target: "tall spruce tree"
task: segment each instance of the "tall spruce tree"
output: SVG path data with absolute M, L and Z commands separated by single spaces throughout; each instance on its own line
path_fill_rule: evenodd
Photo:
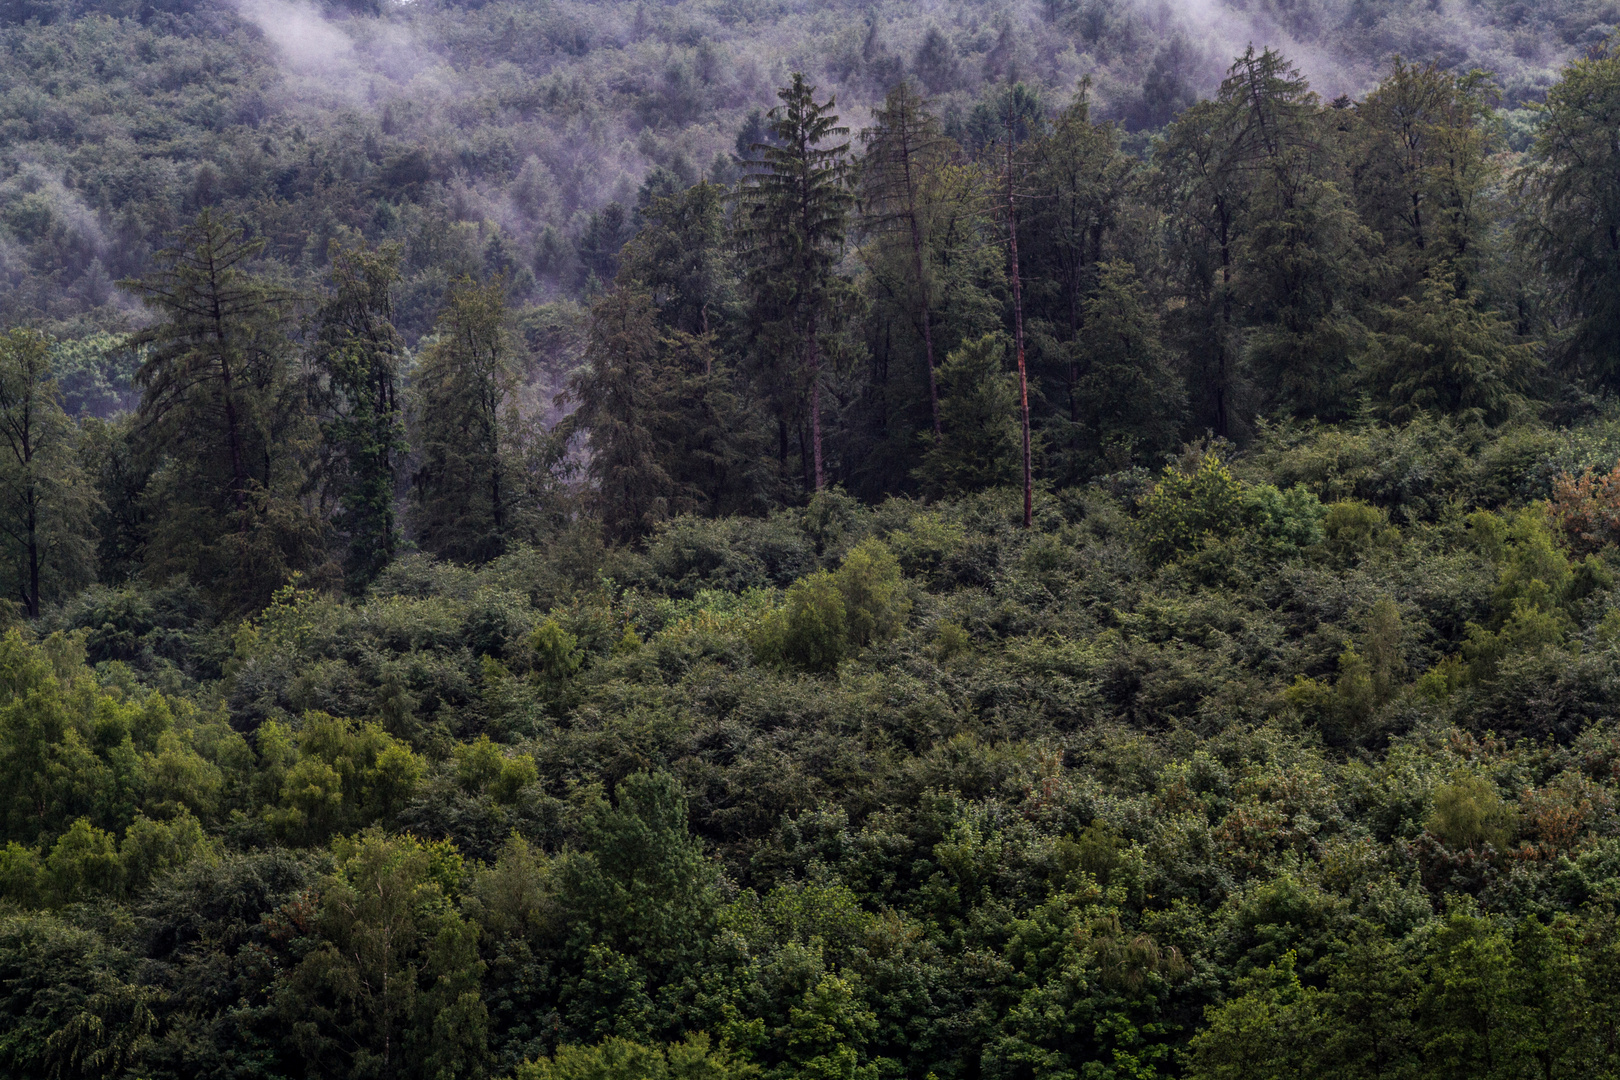
M 866 249 L 868 266 L 880 272 L 886 262 L 898 261 L 906 267 L 908 280 L 888 284 L 888 291 L 908 293 L 909 306 L 922 343 L 932 424 L 936 438 L 942 433 L 934 338 L 933 284 L 927 257 L 930 245 L 927 230 L 929 219 L 922 204 L 926 197 L 928 180 L 947 162 L 955 147 L 942 133 L 939 122 L 928 110 L 926 103 L 906 79 L 890 90 L 883 105 L 874 115 L 874 124 L 860 134 L 866 149 L 860 162 L 859 181 L 863 229 L 875 240 Z M 906 249 L 909 258 L 883 260 L 884 249 L 898 244 Z
M 256 608 L 294 571 L 312 564 L 320 548 L 321 524 L 301 502 L 315 442 L 305 382 L 299 376 L 286 324 L 290 296 L 249 271 L 264 244 L 206 210 L 156 257 L 157 269 L 145 278 L 127 283 L 160 318 L 133 341 L 146 349 L 135 379 L 141 390 L 139 443 L 153 473 L 144 498 L 151 505 L 147 569 L 162 577 L 181 572 L 210 589 L 221 603 L 236 610 Z
M 1249 50 L 1232 65 L 1214 100 L 1194 106 L 1179 117 L 1156 150 L 1156 174 L 1168 224 L 1171 278 L 1182 300 L 1173 329 L 1192 363 L 1196 422 L 1232 436 L 1238 411 L 1249 407 L 1330 418 L 1343 416 L 1351 395 L 1352 355 L 1362 331 L 1352 304 L 1365 277 L 1367 234 L 1342 191 L 1318 100 L 1296 68 L 1277 52 Z
M 605 534 L 610 541 L 633 541 L 676 512 L 688 508 L 685 496 L 665 465 L 668 456 L 665 444 L 673 420 L 661 374 L 660 337 L 652 297 L 643 289 L 621 284 L 596 302 L 592 310 L 584 368 L 569 388 L 578 405 L 568 424 L 587 430 L 591 455 L 588 471 L 595 484 L 596 496 Z
M 362 591 L 392 559 L 399 539 L 395 500 L 399 466 L 408 449 L 398 380 L 403 344 L 393 325 L 390 288 L 400 280 L 398 246 L 372 250 L 362 244 L 346 248 L 334 241 L 330 251 L 332 291 L 320 307 L 313 353 L 323 379 L 324 436 L 329 456 L 326 478 L 341 507 L 335 522 L 345 545 L 344 566 L 349 589 Z
M 1620 39 L 1612 39 L 1589 56 L 1573 63 L 1548 93 L 1537 134 L 1519 178 L 1519 191 L 1533 210 L 1522 223 L 1522 238 L 1555 288 L 1561 291 L 1571 328 L 1561 344 L 1566 367 L 1587 377 L 1597 387 L 1610 392 L 1620 388 Z
M 0 547 L 11 593 L 29 617 L 39 617 L 42 600 L 62 595 L 94 579 L 93 488 L 77 462 L 75 429 L 63 410 L 50 368 L 50 340 L 36 331 L 17 328 L 0 335 Z
M 1384 255 L 1393 273 L 1385 297 L 1408 294 L 1428 274 L 1443 265 L 1461 276 L 1459 286 L 1468 291 L 1474 258 L 1486 232 L 1485 196 L 1498 171 L 1492 158 L 1497 142 L 1493 119 L 1495 88 L 1483 72 L 1457 74 L 1429 65 L 1408 64 L 1398 55 L 1380 84 L 1357 105 L 1349 143 L 1351 183 L 1360 220 L 1382 237 Z
M 667 398 L 669 422 L 660 438 L 660 454 L 666 470 L 695 513 L 716 514 L 763 512 L 773 502 L 776 489 L 758 416 L 745 406 L 745 389 L 734 361 L 740 321 L 737 270 L 727 229 L 723 188 L 704 182 L 666 197 L 651 199 L 642 211 L 643 228 L 623 252 L 618 289 L 645 289 L 653 304 L 658 331 L 657 392 Z
M 702 182 L 670 195 L 652 198 L 641 211 L 643 227 L 621 253 L 621 278 L 638 282 L 652 294 L 661 327 L 694 335 L 719 334 L 735 318 L 737 298 L 736 269 L 727 232 L 725 189 L 711 182 Z
M 1116 470 L 1135 464 L 1146 464 L 1176 445 L 1185 408 L 1185 391 L 1161 344 L 1158 321 L 1134 266 L 1115 260 L 1099 265 L 1097 285 L 1084 303 L 1085 330 L 1076 348 L 1081 373 L 1078 380 L 1080 443 L 1089 458 L 1083 466 L 1095 471 Z
M 1045 421 L 1048 463 L 1077 462 L 1092 453 L 1077 444 L 1082 414 L 1087 408 L 1080 389 L 1083 367 L 1080 353 L 1091 334 L 1085 332 L 1087 301 L 1098 290 L 1099 266 L 1118 245 L 1113 235 L 1129 211 L 1127 200 L 1136 174 L 1132 160 L 1119 149 L 1118 133 L 1113 124 L 1093 122 L 1085 85 L 1074 101 L 1057 116 L 1050 129 L 1032 143 L 1029 188 L 1040 196 L 1030 200 L 1021 218 L 1021 252 L 1028 279 L 1025 295 L 1033 366 L 1052 412 Z M 1070 467 L 1061 474 L 1065 480 L 1079 479 Z
M 414 374 L 412 390 L 419 464 L 412 479 L 410 522 L 419 545 L 441 558 L 465 562 L 482 562 L 501 554 L 518 529 L 522 499 L 521 426 L 514 398 L 517 376 L 513 346 L 508 329 L 504 284 L 498 280 L 482 285 L 465 277 L 452 285 L 436 325 L 438 339 L 429 347 Z
M 1002 333 L 992 333 L 964 343 L 947 355 L 941 370 L 943 435 L 929 440 L 928 450 L 915 473 L 927 494 L 937 497 L 953 497 L 995 486 L 1013 486 L 1021 477 L 1021 434 L 1018 419 L 1018 387 L 1015 377 L 1004 369 L 1008 342 Z
M 1241 267 L 1247 336 L 1246 355 L 1261 408 L 1330 419 L 1343 417 L 1350 401 L 1351 356 L 1360 335 L 1360 325 L 1345 304 L 1360 281 L 1367 235 L 1338 184 L 1319 103 L 1303 75 L 1281 55 L 1268 49 L 1256 54 L 1251 47 L 1233 66 L 1217 95 L 1217 102 L 1231 113 L 1231 132 L 1250 191 L 1247 220 L 1243 222 Z
M 1223 438 L 1234 434 L 1242 396 L 1240 320 L 1238 309 L 1239 240 L 1249 201 L 1239 145 L 1233 137 L 1230 110 L 1211 100 L 1195 104 L 1179 115 L 1155 146 L 1153 182 L 1165 222 L 1166 278 L 1176 302 L 1169 330 L 1186 358 L 1192 393 L 1192 421 Z
M 771 140 L 752 145 L 758 164 L 743 177 L 741 235 L 749 257 L 746 279 L 761 349 L 769 355 L 796 355 L 800 371 L 792 374 L 774 373 L 779 400 L 788 387 L 802 387 L 808 398 L 813 489 L 820 491 L 826 482 L 823 446 L 821 375 L 822 341 L 845 287 L 834 272 L 853 198 L 846 181 L 847 142 L 834 142 L 850 133 L 833 111 L 836 99 L 816 103 L 813 88 L 799 72 L 793 74 L 790 85 L 777 91 L 782 103 L 767 115 Z M 785 418 L 781 446 L 786 446 Z

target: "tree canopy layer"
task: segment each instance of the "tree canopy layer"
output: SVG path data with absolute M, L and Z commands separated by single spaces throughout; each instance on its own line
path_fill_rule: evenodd
M 0 929 L 0 1079 L 1067 1080 L 1258 1077 L 1579 1078 L 1620 1075 L 1620 418 L 1615 382 L 1620 50 L 1585 31 L 1603 12 L 1517 5 L 1469 38 L 1497 75 L 1388 45 L 1429 13 L 1294 7 L 1264 17 L 1298 41 L 1345 41 L 1346 68 L 1315 79 L 1272 47 L 1207 62 L 1171 13 L 1058 1 L 979 16 L 960 9 L 614 6 L 493 2 L 476 8 L 0 6 Z

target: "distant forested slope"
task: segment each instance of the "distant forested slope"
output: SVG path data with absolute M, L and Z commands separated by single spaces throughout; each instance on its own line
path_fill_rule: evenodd
M 1365 92 L 1390 56 L 1496 72 L 1505 108 L 1537 98 L 1566 58 L 1603 39 L 1620 14 L 1610 0 L 1325 2 L 1161 3 L 1142 0 L 1041 0 L 1037 3 L 795 3 L 686 0 L 676 3 L 493 2 L 335 3 L 323 8 L 292 0 L 175 0 L 169 3 L 8 0 L 0 7 L 0 319 L 43 318 L 71 336 L 125 325 L 134 307 L 113 282 L 143 272 L 164 234 L 206 206 L 248 215 L 291 275 L 311 277 L 324 265 L 329 240 L 346 229 L 407 244 L 408 262 L 398 321 L 411 339 L 427 330 L 451 278 L 504 272 L 520 299 L 568 298 L 612 277 L 641 186 L 735 178 L 734 154 L 761 130 L 759 117 L 790 70 L 804 70 L 858 125 L 896 79 L 910 75 L 930 96 L 950 135 L 971 146 L 973 109 L 993 83 L 1022 79 L 1058 108 L 1088 76 L 1099 114 L 1137 131 L 1157 128 L 1217 83 L 1233 57 L 1251 43 L 1280 47 L 1327 97 Z

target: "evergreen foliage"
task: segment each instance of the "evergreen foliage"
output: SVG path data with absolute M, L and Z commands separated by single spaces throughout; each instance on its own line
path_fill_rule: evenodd
M 334 8 L 113 5 L 35 0 L 0 11 L 0 588 L 0 1077 L 646 1080 L 1065 1080 L 1228 1077 L 1599 1077 L 1613 1074 L 1620 880 L 1620 416 L 1611 400 L 1613 47 L 1590 48 L 1529 111 L 1530 60 L 1491 76 L 1426 51 L 1328 102 L 1280 52 L 1255 47 L 1223 67 L 1183 33 L 1186 12 L 1055 1 L 968 18 L 958 6 L 732 10 L 518 3 Z M 1499 12 L 1521 53 L 1593 44 L 1591 12 L 1546 1 Z M 1337 24 L 1351 68 L 1423 12 L 1401 0 Z M 807 35 L 745 62 L 726 45 L 789 23 Z M 1314 42 L 1330 12 L 1308 1 L 1266 15 Z

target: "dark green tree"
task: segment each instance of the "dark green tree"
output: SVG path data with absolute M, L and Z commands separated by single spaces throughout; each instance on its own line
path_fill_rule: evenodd
M 697 336 L 720 332 L 736 316 L 737 292 L 736 268 L 727 232 L 725 190 L 716 184 L 703 182 L 671 195 L 652 199 L 642 211 L 643 227 L 622 253 L 621 277 L 638 283 L 652 295 L 662 327 Z
M 1463 289 L 1468 289 L 1473 263 L 1489 223 L 1485 198 L 1498 172 L 1492 160 L 1496 137 L 1492 117 L 1496 90 L 1484 73 L 1453 74 L 1431 64 L 1419 67 L 1396 56 L 1378 87 L 1357 105 L 1348 145 L 1350 179 L 1360 220 L 1379 235 L 1393 274 L 1391 297 L 1415 288 L 1424 276 L 1444 264 L 1463 275 Z
M 1022 442 L 1018 422 L 1018 390 L 1015 378 L 1005 371 L 1006 340 L 1002 334 L 990 334 L 965 344 L 948 355 L 941 371 L 943 434 L 931 442 L 916 475 L 930 494 L 951 495 L 1018 483 Z
M 49 364 L 50 342 L 39 332 L 17 328 L 0 335 L 0 541 L 11 581 L 7 592 L 18 599 L 28 617 L 39 617 L 42 599 L 61 596 L 94 579 L 94 535 L 90 524 L 96 496 L 77 459 L 76 431 L 63 410 Z
M 699 1026 L 702 1006 L 698 974 L 710 950 L 718 913 L 717 866 L 703 856 L 701 841 L 689 833 L 687 801 L 677 781 L 665 773 L 633 773 L 618 783 L 615 806 L 599 801 L 582 826 L 583 850 L 558 868 L 558 897 L 564 912 L 566 967 L 559 1003 L 571 1038 L 591 1043 L 609 1034 L 638 1039 L 668 1039 Z
M 1480 305 L 1477 294 L 1462 295 L 1452 274 L 1439 269 L 1424 279 L 1417 299 L 1403 298 L 1390 313 L 1388 332 L 1376 334 L 1363 362 L 1376 403 L 1392 420 L 1405 421 L 1422 411 L 1496 423 L 1508 418 L 1524 401 L 1541 364 L 1532 346 L 1516 341 L 1510 324 L 1503 316 Z
M 1051 127 L 1030 148 L 1031 165 L 1027 185 L 1040 196 L 1030 199 L 1020 218 L 1021 252 L 1029 280 L 1026 292 L 1036 370 L 1046 369 L 1055 384 L 1048 395 L 1070 423 L 1079 421 L 1083 398 L 1078 386 L 1082 370 L 1077 352 L 1086 318 L 1086 302 L 1098 286 L 1098 265 L 1107 259 L 1112 234 L 1123 225 L 1135 171 L 1131 159 L 1119 150 L 1117 129 L 1111 124 L 1093 122 L 1085 86 L 1074 101 L 1058 115 Z
M 1522 222 L 1522 238 L 1563 298 L 1563 305 L 1573 323 L 1565 345 L 1565 364 L 1608 391 L 1620 387 L 1620 45 L 1613 40 L 1568 67 L 1559 81 L 1549 90 L 1537 133 L 1519 177 L 1518 191 L 1531 211 Z
M 139 442 L 154 472 L 145 497 L 152 505 L 146 570 L 157 575 L 188 574 L 215 593 L 228 607 L 259 607 L 290 573 L 312 563 L 319 548 L 321 525 L 302 504 L 314 442 L 307 397 L 284 321 L 290 297 L 248 270 L 265 245 L 205 211 L 157 256 L 158 269 L 145 278 L 127 283 L 160 318 L 137 337 L 136 344 L 146 347 L 136 380 L 142 391 Z
M 860 133 L 866 150 L 860 161 L 859 186 L 863 227 L 872 240 L 863 251 L 870 269 L 879 276 L 895 262 L 905 266 L 905 274 L 897 280 L 885 280 L 886 291 L 907 297 L 910 317 L 921 337 L 934 436 L 942 433 L 933 330 L 933 288 L 926 254 L 930 247 L 927 229 L 930 220 L 922 205 L 931 178 L 948 161 L 955 147 L 943 134 L 938 121 L 908 81 L 903 80 L 888 92 L 883 106 L 873 115 L 874 125 Z M 898 246 L 906 251 L 897 260 L 892 249 Z
M 390 290 L 400 279 L 398 246 L 372 250 L 361 244 L 347 248 L 334 241 L 330 250 L 332 291 L 319 308 L 313 359 L 323 377 L 327 481 L 340 506 L 335 524 L 347 548 L 343 561 L 350 590 L 362 590 L 392 560 L 398 540 L 395 500 L 399 466 L 408 447 L 398 383 L 403 344 L 393 325 Z
M 570 385 L 570 392 L 579 405 L 567 424 L 587 431 L 591 457 L 589 467 L 606 536 L 615 541 L 634 540 L 671 515 L 691 508 L 690 502 L 666 467 L 669 448 L 664 440 L 673 420 L 663 378 L 660 335 L 651 295 L 643 290 L 621 284 L 593 305 L 583 368 Z
M 522 485 L 520 446 L 522 430 L 514 397 L 517 375 L 513 345 L 508 330 L 504 284 L 498 281 L 482 285 L 465 278 L 452 285 L 436 325 L 437 339 L 426 351 L 411 380 L 419 464 L 412 479 L 410 524 L 421 547 L 443 558 L 468 562 L 485 561 L 500 554 L 519 531 Z
M 822 418 L 822 343 L 845 287 L 833 269 L 842 246 L 853 197 L 846 181 L 847 142 L 834 142 L 850 132 L 839 124 L 833 97 L 819 104 L 803 75 L 795 72 L 789 85 L 777 91 L 782 103 L 768 114 L 769 141 L 753 144 L 759 164 L 746 173 L 741 184 L 741 236 L 748 253 L 746 283 L 752 307 L 751 318 L 768 371 L 781 363 L 776 357 L 795 356 L 798 372 L 770 371 L 780 415 L 788 405 L 784 397 L 801 386 L 808 399 L 813 490 L 825 487 Z
M 1250 192 L 1240 264 L 1243 299 L 1248 324 L 1246 358 L 1263 408 L 1327 418 L 1342 417 L 1349 401 L 1352 353 L 1360 327 L 1347 305 L 1360 278 L 1364 232 L 1335 179 L 1317 99 L 1296 67 L 1268 48 L 1257 56 L 1251 48 L 1232 68 L 1217 94 L 1217 102 L 1231 113 L 1231 130 Z
M 1160 340 L 1158 321 L 1134 267 L 1124 262 L 1101 263 L 1095 288 L 1083 304 L 1084 332 L 1075 345 L 1080 371 L 1076 393 L 1082 442 L 1091 459 L 1090 468 L 1117 469 L 1148 462 L 1176 445 L 1185 408 L 1185 393 L 1179 374 L 1173 370 Z
M 1212 100 L 1190 106 L 1171 124 L 1155 148 L 1153 182 L 1156 200 L 1164 212 L 1167 285 L 1175 302 L 1166 330 L 1186 360 L 1194 424 L 1225 438 L 1235 433 L 1244 390 L 1240 369 L 1241 339 L 1238 272 L 1241 230 L 1250 200 L 1239 144 L 1234 135 L 1231 110 Z

